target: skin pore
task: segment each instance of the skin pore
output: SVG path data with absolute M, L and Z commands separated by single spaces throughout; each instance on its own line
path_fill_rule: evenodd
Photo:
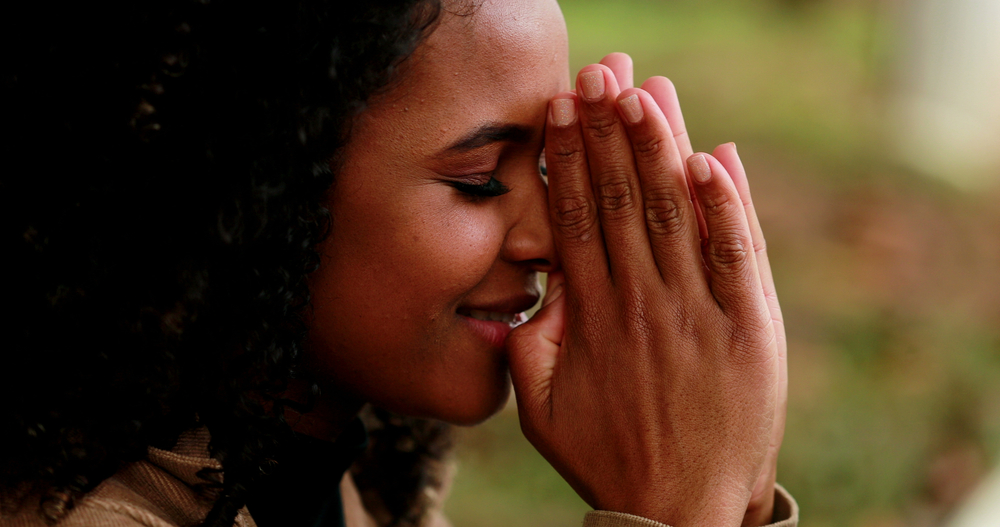
M 472 317 L 510 319 L 533 305 L 541 293 L 536 273 L 552 270 L 558 265 L 548 222 L 545 184 L 538 167 L 549 98 L 569 86 L 565 25 L 555 0 L 486 2 L 469 14 L 443 13 L 439 25 L 406 64 L 402 80 L 375 99 L 356 122 L 328 199 L 332 217 L 331 234 L 321 247 L 322 263 L 312 279 L 314 309 L 307 370 L 343 398 L 370 402 L 399 413 L 470 425 L 495 414 L 508 398 L 510 382 L 502 346 L 510 325 L 505 321 L 482 321 Z

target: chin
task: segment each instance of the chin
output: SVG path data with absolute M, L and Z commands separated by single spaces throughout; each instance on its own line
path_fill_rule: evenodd
M 505 375 L 502 383 L 485 383 L 477 385 L 473 390 L 445 393 L 435 392 L 430 399 L 418 402 L 412 400 L 402 404 L 393 404 L 389 400 L 383 403 L 372 401 L 377 405 L 399 414 L 422 418 L 434 419 L 461 426 L 471 426 L 479 424 L 496 414 L 505 407 L 510 397 L 511 389 L 509 375 Z
M 486 401 L 479 405 L 469 405 L 467 400 L 462 408 L 450 413 L 435 418 L 455 425 L 464 426 L 473 426 L 479 424 L 500 412 L 506 405 L 510 397 L 511 386 L 509 381 L 501 391 L 494 397 Z

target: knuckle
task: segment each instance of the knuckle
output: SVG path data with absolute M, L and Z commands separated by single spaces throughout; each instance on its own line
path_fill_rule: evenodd
M 665 139 L 659 136 L 638 141 L 633 143 L 633 150 L 637 158 L 644 159 L 655 158 L 663 151 Z
M 595 219 L 592 208 L 588 200 L 581 196 L 568 196 L 557 199 L 553 205 L 553 220 L 565 238 L 570 240 L 587 241 L 590 237 L 594 227 Z
M 646 198 L 645 205 L 647 224 L 652 234 L 668 237 L 674 237 L 680 235 L 685 228 L 683 210 L 680 198 L 675 192 L 654 192 Z
M 602 211 L 609 212 L 614 212 L 630 208 L 634 203 L 634 199 L 632 186 L 625 180 L 621 178 L 615 178 L 608 181 L 602 181 L 597 185 L 596 192 L 599 206 Z
M 711 195 L 702 199 L 702 203 L 705 209 L 706 215 L 719 216 L 728 216 L 734 214 L 736 209 L 736 204 L 732 198 L 728 193 L 718 193 L 720 194 Z
M 551 164 L 547 162 L 549 170 L 556 169 L 561 166 L 576 166 L 582 164 L 585 160 L 585 153 L 578 145 L 568 144 L 556 144 L 551 148 L 546 148 L 546 156 L 553 155 Z
M 766 253 L 767 249 L 767 243 L 765 239 L 761 238 L 754 241 L 754 249 L 755 253 L 759 254 Z
M 731 233 L 731 235 L 715 236 L 714 239 L 710 240 L 708 252 L 717 272 L 735 272 L 740 271 L 748 267 L 752 252 L 750 248 L 751 244 L 747 243 L 747 240 L 740 236 Z
M 586 119 L 584 128 L 589 136 L 593 139 L 600 141 L 605 140 L 615 135 L 618 131 L 619 120 L 613 116 L 608 116 L 599 115 L 593 116 Z

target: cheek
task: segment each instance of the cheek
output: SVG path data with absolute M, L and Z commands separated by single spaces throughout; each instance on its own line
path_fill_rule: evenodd
M 498 257 L 504 237 L 501 218 L 486 207 L 455 206 L 446 199 L 433 200 L 423 200 L 416 206 L 397 203 L 395 207 L 380 208 L 388 214 L 373 214 L 374 208 L 368 209 L 363 229 L 357 229 L 343 237 L 335 235 L 334 252 L 348 246 L 360 256 L 358 264 L 366 267 L 364 273 L 386 290 L 386 295 L 408 300 L 405 304 L 417 303 L 425 309 L 441 308 L 440 304 L 457 302 L 462 295 L 482 280 Z
M 426 343 L 447 340 L 448 327 L 440 321 L 451 316 L 467 294 L 483 281 L 498 258 L 505 235 L 503 218 L 498 208 L 487 203 L 469 202 L 442 185 L 426 185 L 415 190 L 394 195 L 349 193 L 348 198 L 332 200 L 332 233 L 321 248 L 322 262 L 312 281 L 317 324 L 323 327 L 327 347 L 340 345 L 381 347 L 384 351 L 398 346 L 423 347 Z
M 331 235 L 321 248 L 323 263 L 312 279 L 314 316 L 311 326 L 307 368 L 322 381 L 331 381 L 356 396 L 404 413 L 419 413 L 461 421 L 481 420 L 506 399 L 506 383 L 499 357 L 471 349 L 455 309 L 489 276 L 499 257 L 505 234 L 502 210 L 485 202 L 471 203 L 447 188 L 403 198 L 382 201 L 370 198 L 342 202 L 334 211 Z M 479 406 L 451 408 L 441 401 L 476 402 Z
M 478 207 L 443 214 L 438 228 L 429 231 L 425 234 L 430 238 L 425 246 L 435 254 L 428 254 L 428 261 L 434 261 L 441 271 L 454 275 L 453 279 L 466 283 L 470 281 L 478 283 L 498 258 L 504 237 L 503 220 L 491 207 Z

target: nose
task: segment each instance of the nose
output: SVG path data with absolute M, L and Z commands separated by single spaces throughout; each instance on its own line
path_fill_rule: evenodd
M 512 220 L 502 248 L 501 257 L 509 262 L 528 267 L 537 272 L 551 272 L 559 269 L 559 263 L 548 213 L 547 185 L 537 174 L 537 168 L 533 165 L 532 170 L 536 171 L 534 175 L 513 188 L 504 198 L 510 200 Z

